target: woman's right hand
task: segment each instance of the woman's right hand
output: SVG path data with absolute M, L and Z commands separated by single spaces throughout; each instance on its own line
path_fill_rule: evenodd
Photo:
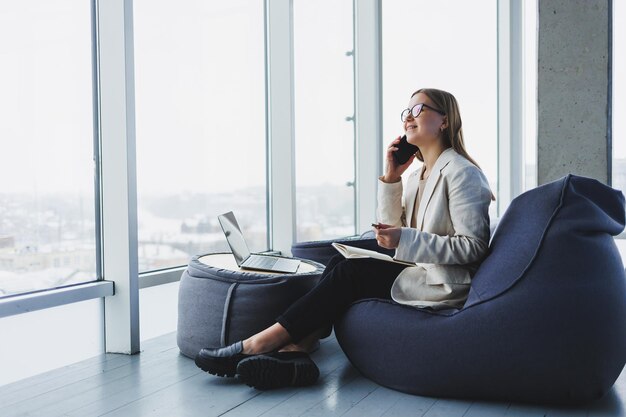
M 401 176 L 408 168 L 415 159 L 415 155 L 411 155 L 411 156 L 407 162 L 401 165 L 397 164 L 393 156 L 394 151 L 398 150 L 397 146 L 402 138 L 400 136 L 393 140 L 390 144 L 387 149 L 386 158 L 386 169 L 384 174 L 382 180 L 387 183 L 392 183 L 397 182 L 401 180 Z

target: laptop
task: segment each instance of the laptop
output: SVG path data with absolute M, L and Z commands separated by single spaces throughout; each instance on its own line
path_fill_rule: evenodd
M 246 269 L 275 272 L 280 272 L 295 273 L 299 267 L 300 261 L 295 259 L 287 259 L 269 255 L 251 254 L 233 212 L 232 211 L 218 216 L 218 219 L 237 264 L 241 268 Z

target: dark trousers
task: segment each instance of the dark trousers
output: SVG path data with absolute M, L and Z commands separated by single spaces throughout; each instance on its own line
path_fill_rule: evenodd
M 367 298 L 374 298 L 391 299 L 390 290 L 395 279 L 406 266 L 370 258 L 354 259 L 349 260 L 338 254 L 331 258 L 317 285 L 288 308 L 277 320 L 288 332 L 292 339 L 292 343 L 297 343 L 307 336 L 320 329 L 329 328 L 343 314 L 350 304 L 357 300 Z

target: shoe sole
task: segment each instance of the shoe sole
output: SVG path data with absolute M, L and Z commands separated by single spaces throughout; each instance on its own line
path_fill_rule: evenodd
M 199 358 L 201 357 L 196 356 L 195 363 L 198 367 L 204 371 L 217 376 L 224 377 L 228 377 L 232 378 L 236 375 L 236 371 L 232 369 L 232 365 L 210 360 Z
M 291 386 L 306 386 L 311 385 L 316 382 L 319 377 L 319 370 L 315 364 L 311 361 L 293 360 L 281 360 L 276 358 L 265 356 L 256 356 L 251 358 L 245 359 L 238 363 L 237 373 L 242 381 L 249 386 L 261 390 L 265 390 Z

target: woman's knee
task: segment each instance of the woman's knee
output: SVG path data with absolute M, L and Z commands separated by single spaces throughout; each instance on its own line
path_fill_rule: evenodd
M 326 266 L 325 271 L 326 272 L 330 272 L 337 264 L 342 262 L 346 260 L 344 256 L 340 254 L 335 254 L 337 255 L 332 256 Z
M 346 262 L 347 260 L 346 258 L 339 254 L 333 256 L 327 264 L 322 274 L 320 281 L 324 280 L 327 277 L 332 273 L 336 266 Z
M 362 274 L 361 268 L 359 268 L 359 264 L 362 259 L 345 259 L 342 255 L 343 260 L 340 261 L 335 264 L 332 270 L 326 277 L 326 279 L 332 279 L 330 280 L 345 282 L 353 280 Z

